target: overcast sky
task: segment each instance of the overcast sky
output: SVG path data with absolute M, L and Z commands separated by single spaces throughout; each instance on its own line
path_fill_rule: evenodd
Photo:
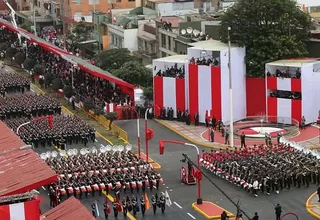
M 307 6 L 320 6 L 320 0 L 296 0 L 299 2 L 297 3 L 304 4 Z

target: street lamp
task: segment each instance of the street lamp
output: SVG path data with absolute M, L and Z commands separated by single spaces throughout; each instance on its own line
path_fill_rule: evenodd
M 159 112 L 160 111 L 160 107 L 158 105 L 154 105 L 152 106 L 147 108 L 145 114 L 145 134 L 146 150 L 146 162 L 148 162 L 149 158 L 149 152 L 148 139 L 149 141 L 148 137 L 147 132 L 148 134 L 148 115 L 149 111 L 153 109 L 155 107 L 159 108 Z
M 229 77 L 229 112 L 230 130 L 230 147 L 234 147 L 234 138 L 233 131 L 234 133 L 233 122 L 233 100 L 232 83 L 232 79 L 231 62 L 231 44 L 230 35 L 231 27 L 228 27 L 228 59 Z
M 164 153 L 164 144 L 166 143 L 170 143 L 182 145 L 194 147 L 196 149 L 197 153 L 197 164 L 199 173 L 200 173 L 201 173 L 200 166 L 200 153 L 199 149 L 196 145 L 189 143 L 182 142 L 173 140 L 160 140 L 159 143 L 159 151 L 160 155 L 163 155 Z M 197 204 L 202 204 L 201 191 L 201 177 L 198 176 L 197 178 L 196 176 L 198 188 L 198 193 Z
M 49 124 L 49 126 L 52 130 L 53 124 L 53 116 L 51 115 L 47 115 L 49 116 L 44 116 L 37 118 L 34 119 L 30 121 L 24 123 L 18 126 L 17 131 L 16 129 L 16 134 L 19 135 L 19 130 L 24 126 L 30 124 L 30 123 L 39 121 L 45 119 L 47 119 Z

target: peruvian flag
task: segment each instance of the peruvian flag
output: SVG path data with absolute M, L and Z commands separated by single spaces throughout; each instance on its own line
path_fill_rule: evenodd
M 182 78 L 163 77 L 159 76 L 154 76 L 154 103 L 160 107 L 161 109 L 164 108 L 172 108 L 174 112 L 174 117 L 177 117 L 177 110 L 180 109 L 180 111 L 185 111 L 185 80 Z M 157 114 L 158 116 L 160 112 L 156 112 L 156 116 Z M 156 108 L 156 111 L 160 110 Z
M 116 23 L 117 21 L 116 16 L 113 16 L 112 23 Z
M 27 202 L 21 203 L 17 203 L 6 205 L 4 205 L 0 206 L 0 219 L 3 220 L 39 220 L 40 218 L 40 212 L 39 214 L 40 209 L 39 204 L 39 200 L 33 200 Z

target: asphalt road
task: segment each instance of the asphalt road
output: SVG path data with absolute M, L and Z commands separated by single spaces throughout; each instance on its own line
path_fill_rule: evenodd
M 195 201 L 197 194 L 196 186 L 191 186 L 181 185 L 179 177 L 179 173 L 181 165 L 180 159 L 182 159 L 181 153 L 185 153 L 194 158 L 196 154 L 194 149 L 185 146 L 169 144 L 165 145 L 165 155 L 159 156 L 158 144 L 159 140 L 166 139 L 186 142 L 183 138 L 165 128 L 154 121 L 149 120 L 149 127 L 154 130 L 154 137 L 149 143 L 149 154 L 151 158 L 160 163 L 162 167 L 160 171 L 164 179 L 164 183 L 173 191 L 169 192 L 172 201 L 180 205 L 182 209 L 173 204 L 173 208 L 179 211 L 173 212 L 169 219 L 178 218 L 178 213 L 182 215 L 189 212 L 197 219 L 205 219 L 191 209 L 191 204 Z M 298 215 L 301 220 L 308 220 L 315 219 L 306 212 L 305 205 L 306 200 L 316 190 L 318 186 L 312 185 L 308 188 L 293 189 L 284 191 L 279 194 L 264 195 L 260 195 L 256 198 L 252 195 L 234 185 L 208 173 L 212 180 L 225 191 L 230 198 L 236 203 L 239 201 L 240 206 L 250 217 L 254 215 L 254 212 L 258 212 L 260 219 L 267 220 L 275 219 L 274 209 L 274 205 L 278 203 L 282 206 L 283 213 L 292 212 Z M 212 185 L 205 177 L 202 181 L 202 199 L 211 201 L 221 206 L 231 212 L 235 214 L 236 210 L 233 204 Z M 130 144 L 137 144 L 136 120 L 116 121 L 115 123 L 128 132 Z M 145 147 L 144 134 L 144 124 L 142 119 L 140 125 L 142 145 L 143 152 Z M 295 219 L 291 217 L 286 217 L 282 220 L 291 219 Z

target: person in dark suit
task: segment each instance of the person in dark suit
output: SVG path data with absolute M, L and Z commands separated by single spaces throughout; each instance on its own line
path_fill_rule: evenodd
M 210 130 L 210 141 L 213 142 L 214 142 L 214 130 L 212 127 Z
M 277 204 L 275 207 L 276 220 L 280 220 L 281 218 L 282 209 L 280 205 L 281 204 Z
M 194 118 L 195 122 L 195 126 L 199 126 L 199 114 L 197 113 L 195 113 Z
M 245 147 L 245 135 L 243 132 L 240 137 L 241 141 L 241 148 Z

